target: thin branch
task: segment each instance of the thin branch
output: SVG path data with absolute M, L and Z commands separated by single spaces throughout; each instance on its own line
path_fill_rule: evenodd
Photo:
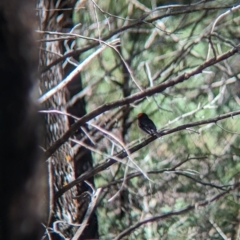
M 230 186 L 228 185 L 219 186 L 208 182 L 204 182 L 189 175 L 182 172 L 177 171 L 173 172 L 178 175 L 180 175 L 188 178 L 204 186 L 208 186 L 218 189 L 222 190 L 226 190 L 225 188 Z
M 235 189 L 239 188 L 240 184 L 239 182 L 235 184 L 234 185 L 234 186 L 229 188 L 228 190 L 224 192 L 217 195 L 211 199 L 203 202 L 191 205 L 181 210 L 177 211 L 170 212 L 165 214 L 156 216 L 151 218 L 146 219 L 137 223 L 126 229 L 117 236 L 114 240 L 119 240 L 128 235 L 133 231 L 141 226 L 151 222 L 154 222 L 174 216 L 176 216 L 184 214 L 192 210 L 196 209 L 196 205 L 198 207 L 202 207 L 206 206 L 215 201 L 221 198 L 227 194 L 231 191 L 235 190 Z
M 188 158 L 175 165 L 174 167 L 165 169 L 159 170 L 148 171 L 147 173 L 148 175 L 155 174 L 160 174 L 166 172 L 176 172 L 176 170 L 175 169 L 179 167 L 185 163 L 191 160 L 200 159 L 205 159 L 208 157 L 194 157 L 192 158 Z M 117 184 L 122 183 L 124 179 L 122 178 L 112 181 L 105 185 L 101 186 L 102 189 L 104 189 Z M 132 179 L 141 175 L 141 173 L 137 172 L 133 172 L 135 173 L 131 173 L 126 176 L 126 180 L 128 180 Z
M 238 48 L 234 48 L 229 51 L 221 55 L 216 58 L 212 58 L 197 67 L 191 71 L 183 73 L 179 76 L 161 84 L 155 87 L 153 87 L 139 93 L 137 93 L 123 99 L 104 104 L 93 111 L 85 115 L 72 125 L 68 131 L 51 146 L 46 151 L 43 156 L 45 160 L 49 157 L 63 144 L 78 130 L 80 126 L 81 126 L 90 120 L 102 113 L 121 106 L 132 103 L 135 101 L 145 97 L 150 96 L 156 93 L 160 93 L 164 91 L 164 90 L 177 84 L 183 82 L 188 79 L 192 76 L 199 74 L 206 68 L 224 60 L 232 56 L 238 52 Z M 238 111 L 231 113 L 227 114 L 227 117 L 223 117 L 225 116 L 224 114 L 222 119 L 229 117 L 233 114 L 238 115 Z M 191 123 L 190 126 L 186 126 L 191 128 Z
M 104 50 L 108 45 L 110 48 L 112 43 L 113 45 L 119 43 L 119 39 L 116 39 L 112 41 L 103 46 L 93 53 L 87 58 L 75 69 L 62 81 L 55 87 L 49 91 L 39 98 L 38 102 L 41 103 L 42 103 L 48 99 L 54 94 L 60 90 L 70 82 L 76 75 L 80 73 L 85 66 L 93 59 Z
M 84 219 L 81 224 L 81 225 L 77 231 L 72 239 L 72 240 L 76 240 L 79 239 L 79 238 L 83 232 L 86 227 L 90 217 L 91 217 L 93 211 L 96 205 L 98 197 L 99 197 L 101 190 L 101 188 L 99 188 L 93 195 L 91 199 L 92 199 L 91 203 L 90 203 L 87 211 L 85 215 Z
M 169 172 L 186 177 L 204 186 L 208 186 L 225 191 L 227 187 L 233 186 L 231 185 L 221 185 L 221 186 L 207 182 L 204 182 L 191 176 L 192 175 L 187 174 L 182 171 L 178 171 L 174 170 L 177 166 L 174 167 L 169 169 L 158 170 L 152 171 L 148 171 L 147 173 L 148 175 L 155 174 L 160 174 L 165 172 Z M 122 178 L 109 183 L 103 186 L 101 186 L 102 189 L 110 187 L 110 186 L 118 184 L 123 182 L 124 181 L 134 178 L 138 176 L 139 176 L 143 175 L 138 172 L 134 172 L 136 173 L 132 173 L 126 176 L 125 179 Z M 192 159 L 200 159 L 198 158 L 191 158 L 181 162 L 181 166 L 184 162 L 191 160 Z
M 217 18 L 214 22 L 212 26 L 210 34 L 210 38 L 208 39 L 211 39 L 211 36 L 213 33 L 217 23 L 223 18 L 228 15 L 234 11 L 239 9 L 240 7 L 240 5 L 238 5 L 231 8 L 232 9 L 225 11 L 227 12 L 223 13 L 219 16 Z M 212 47 L 211 45 L 211 41 L 209 41 L 209 46 L 207 55 L 207 59 L 209 58 L 210 54 L 210 48 Z
M 211 10 L 216 11 L 216 9 L 224 9 L 229 8 L 229 6 L 217 8 L 218 7 L 205 7 L 201 9 L 193 9 L 192 6 L 189 9 L 185 6 L 185 10 L 181 10 L 173 12 L 168 12 L 157 17 L 144 21 L 144 19 L 150 14 L 145 14 L 136 21 L 112 32 L 101 40 L 106 41 L 114 36 L 117 37 L 121 33 L 129 29 L 134 28 L 147 23 L 148 24 L 164 18 L 172 16 L 176 16 L 189 13 L 197 12 L 205 10 Z M 47 71 L 52 67 L 57 64 L 61 62 L 67 58 L 71 56 L 75 56 L 87 51 L 99 45 L 99 43 L 97 42 L 82 48 L 81 48 L 74 50 L 55 60 L 48 65 L 44 67 L 40 70 L 40 73 L 43 73 Z
M 213 226 L 219 234 L 223 239 L 224 240 L 231 240 L 231 238 L 228 238 L 217 224 L 210 218 L 209 221 Z
M 117 161 L 111 158 L 106 160 L 102 164 L 98 164 L 94 169 L 87 171 L 80 176 L 78 178 L 71 182 L 67 185 L 63 187 L 56 193 L 55 198 L 56 199 L 66 192 L 67 191 L 76 185 L 86 180 L 100 172 L 106 169 L 112 165 Z M 217 117 L 204 120 L 186 124 L 178 126 L 178 127 L 171 129 L 164 130 L 161 132 L 161 136 L 167 135 L 171 133 L 179 131 L 184 130 L 191 127 L 198 126 L 211 123 L 215 123 L 221 120 L 232 117 L 238 115 L 240 115 L 240 109 L 239 111 L 231 112 L 226 114 L 220 115 Z M 132 153 L 144 147 L 150 143 L 154 140 L 158 138 L 157 136 L 151 136 L 144 141 L 137 145 L 130 148 L 129 147 L 129 152 Z M 125 151 L 123 151 L 113 156 L 120 159 L 124 158 L 128 155 Z
M 150 181 L 151 181 L 148 177 L 147 175 L 138 165 L 132 158 L 130 152 L 128 152 L 128 150 L 124 143 L 117 137 L 113 134 L 108 131 L 107 131 L 99 126 L 96 125 L 92 123 L 87 123 L 91 126 L 94 127 L 103 133 L 107 136 L 110 136 L 111 139 L 114 143 L 115 144 L 119 146 L 119 147 L 124 149 L 124 150 L 127 154 L 129 159 L 134 166 L 136 166 L 136 170 L 137 169 Z M 128 166 L 128 162 L 126 165 Z

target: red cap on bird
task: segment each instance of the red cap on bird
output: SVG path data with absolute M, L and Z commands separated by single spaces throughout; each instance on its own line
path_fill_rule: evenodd
M 138 116 L 138 118 L 145 115 L 146 116 L 148 115 L 144 113 L 139 113 Z

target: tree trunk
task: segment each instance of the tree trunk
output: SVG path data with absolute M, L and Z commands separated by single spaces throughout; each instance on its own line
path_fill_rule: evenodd
M 72 238 L 78 228 L 75 224 L 81 224 L 91 199 L 88 194 L 83 194 L 93 190 L 85 183 L 73 188 L 57 199 L 53 197 L 56 192 L 65 185 L 69 183 L 85 171 L 92 167 L 92 158 L 90 152 L 84 150 L 84 154 L 80 154 L 79 150 L 75 155 L 73 152 L 71 142 L 69 141 L 64 144 L 48 159 L 49 169 L 49 193 L 50 205 L 49 211 L 50 215 L 47 226 L 54 227 L 55 233 L 54 235 L 57 240 L 60 235 L 65 237 Z M 39 1 L 38 5 L 40 22 L 39 27 L 41 31 L 57 31 L 70 32 L 72 25 L 72 15 L 75 1 L 58 1 L 56 4 L 55 1 Z M 72 105 L 67 110 L 67 101 L 78 92 L 82 90 L 81 81 L 78 76 L 70 83 L 68 87 L 60 90 L 49 99 L 43 103 L 42 107 L 45 111 L 52 109 L 73 114 L 77 117 L 82 116 L 86 113 L 84 100 L 79 100 Z M 68 130 L 69 126 L 73 123 L 65 114 L 49 114 L 45 115 L 46 136 L 43 148 L 47 149 Z M 61 82 L 73 69 L 72 65 L 67 64 L 63 69 L 62 62 L 53 66 L 47 71 L 42 73 L 40 81 L 40 94 L 42 95 L 47 92 Z M 58 58 L 60 54 L 64 54 L 66 50 L 64 44 L 59 41 L 48 41 L 49 39 L 57 36 L 42 34 L 41 37 L 44 41 L 41 46 L 40 57 L 40 63 L 39 68 L 41 69 Z M 93 214 L 88 223 L 88 225 L 79 239 L 84 239 L 98 237 L 97 230 L 97 222 L 96 215 Z M 44 11 L 43 9 L 73 9 L 70 11 Z M 77 138 L 82 134 L 75 133 Z M 93 179 L 89 180 L 93 185 Z M 82 196 L 79 198 L 74 198 L 77 196 Z M 57 20 L 61 17 L 61 21 Z M 79 153 L 81 156 L 79 159 Z

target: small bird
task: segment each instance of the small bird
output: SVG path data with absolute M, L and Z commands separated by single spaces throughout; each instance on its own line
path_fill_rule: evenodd
M 159 136 L 159 132 L 158 134 L 157 129 L 155 125 L 151 119 L 149 118 L 147 114 L 143 113 L 139 113 L 138 116 L 138 125 L 140 129 L 141 129 L 147 133 L 151 135 L 154 135 Z

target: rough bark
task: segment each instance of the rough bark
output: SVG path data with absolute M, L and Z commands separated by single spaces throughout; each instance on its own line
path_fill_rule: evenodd
M 85 183 L 77 188 L 73 188 L 58 199 L 53 199 L 54 194 L 62 187 L 70 182 L 82 173 L 92 167 L 92 158 L 89 152 L 85 153 L 78 159 L 79 153 L 73 154 L 72 149 L 71 142 L 69 141 L 63 145 L 48 159 L 49 169 L 49 196 L 50 204 L 49 213 L 48 227 L 54 227 L 55 233 L 53 235 L 55 239 L 59 239 L 64 236 L 69 238 L 73 237 L 78 227 L 70 225 L 73 224 L 81 224 L 91 199 L 86 192 L 91 190 Z M 39 1 L 38 5 L 40 24 L 40 30 L 47 31 L 58 31 L 69 32 L 72 26 L 72 14 L 75 1 L 43 1 Z M 67 88 L 65 88 L 53 95 L 50 99 L 43 103 L 42 108 L 47 110 L 52 109 L 70 113 L 78 117 L 85 114 L 85 104 L 84 100 L 80 100 L 67 109 L 67 101 L 78 92 L 82 89 L 80 78 L 76 77 Z M 48 114 L 45 116 L 46 136 L 44 146 L 45 150 L 50 146 L 67 131 L 72 122 L 66 116 L 57 114 Z M 40 81 L 40 95 L 44 94 L 58 84 L 67 74 L 73 70 L 73 67 L 67 64 L 64 69 L 61 62 L 46 72 L 42 73 Z M 47 40 L 42 43 L 41 47 L 39 68 L 41 69 L 46 65 L 58 58 L 59 54 L 63 54 L 66 50 L 64 44 L 59 41 L 46 41 L 50 38 L 57 37 L 52 35 L 42 34 L 41 39 Z M 97 236 L 97 224 L 96 215 L 89 220 L 87 227 L 79 239 L 83 239 L 92 238 Z M 66 11 L 45 11 L 49 9 L 69 9 Z M 80 199 L 74 197 L 81 195 Z M 59 16 L 62 16 L 59 22 Z M 78 134 L 76 137 L 82 136 Z

